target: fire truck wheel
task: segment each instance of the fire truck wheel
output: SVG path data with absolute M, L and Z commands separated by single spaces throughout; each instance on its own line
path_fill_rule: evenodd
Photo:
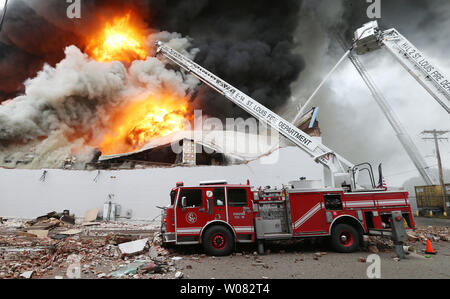
M 233 250 L 234 243 L 233 236 L 229 230 L 225 227 L 216 225 L 211 227 L 205 232 L 203 240 L 203 245 L 205 250 L 208 255 L 217 256 L 223 256 L 231 254 Z
M 333 228 L 331 239 L 331 243 L 333 247 L 336 251 L 344 253 L 348 253 L 356 251 L 359 245 L 360 236 L 357 230 L 353 226 L 346 224 L 339 224 Z

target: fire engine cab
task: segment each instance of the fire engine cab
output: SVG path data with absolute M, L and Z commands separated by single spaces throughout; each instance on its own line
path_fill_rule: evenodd
M 264 252 L 264 241 L 285 240 L 294 238 L 323 237 L 330 238 L 332 247 L 337 251 L 346 253 L 357 250 L 364 235 L 396 236 L 394 241 L 402 241 L 404 237 L 404 221 L 411 228 L 415 227 L 408 198 L 408 193 L 400 191 L 373 193 L 347 193 L 342 189 L 321 188 L 317 181 L 300 180 L 291 182 L 280 189 L 260 188 L 254 191 L 249 183 L 242 185 L 229 184 L 225 181 L 209 182 L 201 182 L 199 186 L 187 187 L 181 181 L 170 193 L 171 205 L 163 209 L 161 230 L 164 244 L 202 244 L 207 254 L 220 256 L 230 254 L 237 243 L 257 243 L 259 253 Z

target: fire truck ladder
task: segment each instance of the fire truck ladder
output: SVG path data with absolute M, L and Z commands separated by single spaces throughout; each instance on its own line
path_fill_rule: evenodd
M 450 79 L 444 75 L 444 73 L 434 66 L 431 61 L 410 42 L 394 28 L 383 31 L 379 29 L 377 21 L 373 21 L 366 24 L 355 32 L 355 39 L 354 48 L 357 54 L 361 55 L 374 50 L 379 49 L 384 46 L 400 63 L 429 93 L 449 114 L 450 112 Z
M 195 76 L 199 79 L 243 109 L 251 115 L 276 130 L 302 149 L 308 154 L 317 162 L 325 166 L 330 172 L 329 177 L 325 177 L 325 186 L 339 188 L 345 185 L 351 185 L 352 190 L 362 189 L 357 183 L 357 176 L 353 179 L 355 170 L 357 173 L 359 170 L 356 166 L 324 145 L 315 141 L 307 134 L 263 105 L 228 83 L 197 64 L 183 55 L 159 41 L 156 41 L 157 49 L 156 54 L 161 54 Z
M 407 153 L 423 179 L 428 185 L 433 185 L 435 180 L 427 171 L 427 165 L 418 148 L 417 148 L 409 134 L 400 121 L 398 117 L 369 74 L 369 73 L 357 56 L 356 57 L 351 51 L 347 56 L 354 66 L 366 84 L 372 94 L 373 97 L 392 127 L 396 134 L 398 139 Z M 337 40 L 345 50 L 347 48 L 343 39 L 337 33 L 336 36 Z

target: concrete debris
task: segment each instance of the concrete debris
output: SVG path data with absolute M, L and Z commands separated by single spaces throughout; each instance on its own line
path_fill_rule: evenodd
M 84 218 L 83 223 L 88 224 L 97 220 L 97 218 L 99 210 L 96 208 L 95 208 L 88 211 L 87 212 Z
M 38 229 L 30 230 L 30 223 L 27 225 L 25 220 L 9 220 L 0 225 L 0 279 L 9 278 L 25 278 L 32 271 L 31 279 L 48 278 L 68 278 L 67 273 L 68 268 L 74 261 L 80 264 L 80 278 L 100 278 L 104 279 L 115 278 L 125 279 L 130 278 L 174 278 L 175 273 L 180 270 L 175 264 L 181 259 L 157 244 L 161 244 L 160 235 L 155 226 L 151 226 L 147 223 L 131 222 L 110 222 L 88 227 L 81 224 L 71 225 L 68 230 L 67 225 L 55 218 L 42 219 L 39 221 L 34 220 L 33 226 L 39 223 L 61 223 L 61 227 L 57 226 L 47 231 L 48 238 L 37 238 Z M 133 241 L 118 244 L 115 241 L 129 239 Z M 150 244 L 149 240 L 153 241 L 149 251 Z M 133 253 L 132 255 L 123 252 Z
M 448 227 L 435 227 L 429 226 L 425 228 L 424 227 L 420 227 L 415 231 L 407 231 L 408 241 L 412 243 L 417 242 L 426 243 L 427 238 L 428 240 L 432 242 L 447 241 L 449 240 L 449 232 Z
M 370 245 L 368 248 L 369 252 L 377 254 L 378 253 L 379 253 L 378 247 L 375 245 Z
M 148 240 L 148 238 L 144 238 L 146 239 L 142 239 L 134 241 L 119 244 L 118 247 L 122 254 L 128 255 L 132 255 L 136 254 L 141 253 L 143 252 L 147 244 Z
M 183 277 L 183 273 L 181 271 L 177 271 L 175 275 L 175 278 L 180 279 Z
M 30 230 L 25 233 L 30 234 L 35 236 L 39 238 L 44 238 L 48 237 L 48 232 L 50 231 L 46 230 Z
M 66 235 L 75 235 L 80 233 L 83 231 L 80 229 L 69 229 L 71 230 L 67 230 L 59 233 L 59 234 Z
M 35 221 L 33 220 L 26 223 L 29 225 L 29 226 L 27 230 L 50 230 L 56 227 L 62 226 L 62 222 L 59 220 L 55 218 L 48 218 L 50 219 Z
M 28 271 L 24 272 L 21 274 L 20 273 L 20 277 L 27 278 L 25 279 L 30 279 L 32 276 L 34 272 L 33 269 L 32 271 Z
M 125 266 L 120 269 L 109 274 L 109 276 L 113 277 L 114 278 L 120 278 L 123 276 L 128 275 L 132 275 L 137 274 L 138 269 L 144 265 L 148 261 L 142 260 L 144 261 L 138 260 Z
M 175 257 L 170 258 L 175 261 L 177 261 L 182 259 L 184 258 L 180 257 L 177 256 Z

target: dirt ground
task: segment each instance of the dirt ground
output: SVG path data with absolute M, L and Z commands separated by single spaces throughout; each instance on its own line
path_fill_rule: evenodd
M 75 253 L 80 257 L 81 278 L 111 278 L 111 272 L 128 267 L 137 261 L 141 261 L 146 271 L 138 271 L 119 277 L 123 278 L 162 279 L 182 278 L 187 279 L 259 279 L 263 278 L 276 279 L 325 278 L 367 278 L 367 269 L 372 264 L 365 261 L 372 252 L 366 246 L 356 253 L 346 254 L 333 252 L 325 241 L 321 242 L 302 241 L 298 242 L 266 244 L 266 255 L 256 255 L 256 245 L 240 245 L 232 256 L 214 257 L 206 256 L 200 246 L 177 247 L 166 250 L 153 243 L 157 231 L 144 224 L 104 224 L 100 227 L 85 229 L 81 234 L 62 240 L 29 238 L 15 235 L 15 230 L 10 228 L 0 228 L 0 278 L 18 278 L 26 271 L 35 270 L 33 278 L 67 278 L 68 256 Z M 438 255 L 427 255 L 423 252 L 426 246 L 422 240 L 407 243 L 414 246 L 416 253 L 409 254 L 405 260 L 396 261 L 394 249 L 384 243 L 377 244 L 377 253 L 381 260 L 380 269 L 381 278 L 450 278 L 450 241 L 434 240 L 432 244 Z M 149 238 L 149 246 L 141 254 L 128 257 L 119 255 L 117 243 L 131 239 Z M 433 231 L 448 231 L 450 220 L 421 218 L 417 218 L 416 222 L 419 229 L 418 235 Z M 150 253 L 153 246 L 157 251 Z M 67 229 L 58 227 L 55 231 Z

